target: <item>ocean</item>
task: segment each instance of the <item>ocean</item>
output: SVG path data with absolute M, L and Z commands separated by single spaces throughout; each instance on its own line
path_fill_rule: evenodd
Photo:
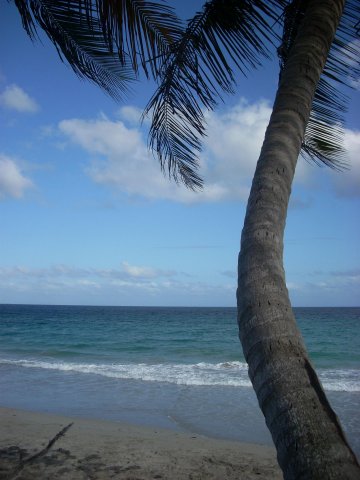
M 271 440 L 247 375 L 247 368 L 238 338 L 235 308 L 100 307 L 87 306 L 0 305 L 0 406 L 77 416 L 99 418 L 190 432 L 215 437 L 249 442 L 271 444 Z M 356 453 L 360 456 L 360 308 L 294 308 L 295 314 L 309 352 L 330 401 L 341 421 L 349 441 Z

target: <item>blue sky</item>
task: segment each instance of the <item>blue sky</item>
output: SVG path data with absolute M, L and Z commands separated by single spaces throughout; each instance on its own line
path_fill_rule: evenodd
M 121 103 L 115 103 L 96 87 L 77 78 L 69 67 L 61 63 L 54 48 L 45 38 L 33 44 L 22 29 L 16 7 L 2 1 L 0 21 L 0 280 L 0 303 L 19 303 L 125 305 L 235 306 L 237 254 L 248 192 L 277 85 L 277 59 L 239 82 L 237 93 L 208 116 L 208 134 L 201 157 L 204 192 L 195 194 L 164 179 L 157 162 L 147 150 L 147 123 L 141 127 L 138 119 L 152 91 L 152 85 L 142 81 L 134 86 L 134 91 Z M 285 265 L 288 288 L 294 306 L 352 306 L 360 304 L 359 212 L 360 200 L 360 90 L 353 90 L 351 97 L 345 141 L 348 147 L 351 171 L 340 173 L 311 165 L 300 159 L 297 168 L 285 235 Z M 189 12 L 202 2 L 181 2 L 182 12 Z

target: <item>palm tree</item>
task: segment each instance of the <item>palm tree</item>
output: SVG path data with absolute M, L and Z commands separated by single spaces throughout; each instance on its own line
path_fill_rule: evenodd
M 277 451 L 279 463 L 286 479 L 360 479 L 360 468 L 311 364 L 293 314 L 286 286 L 283 264 L 283 239 L 287 210 L 295 168 L 300 152 L 315 161 L 340 169 L 344 163 L 341 135 L 342 114 L 345 108 L 344 97 L 334 82 L 345 84 L 358 75 L 360 54 L 353 41 L 358 33 L 360 5 L 354 0 L 303 0 L 210 0 L 183 28 L 172 10 L 162 4 L 136 0 L 33 1 L 31 8 L 26 0 L 15 0 L 26 29 L 33 36 L 36 20 L 64 55 L 77 73 L 96 82 L 112 95 L 139 71 L 139 66 L 158 81 L 158 87 L 144 113 L 151 112 L 150 146 L 158 155 L 161 166 L 170 176 L 194 189 L 201 187 L 202 181 L 197 172 L 197 156 L 205 130 L 204 108 L 213 109 L 222 93 L 234 90 L 235 68 L 243 72 L 259 64 L 261 56 L 269 56 L 268 45 L 274 45 L 278 39 L 277 32 L 281 31 L 279 86 L 252 184 L 242 235 L 238 266 L 238 285 L 237 294 L 239 333 L 251 379 Z M 111 79 L 84 63 L 84 58 L 93 58 L 105 61 Z M 121 70 L 121 76 L 112 76 L 113 68 Z

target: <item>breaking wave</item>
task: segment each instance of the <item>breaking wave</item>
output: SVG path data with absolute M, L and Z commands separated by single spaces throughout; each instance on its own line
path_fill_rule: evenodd
M 77 363 L 58 361 L 24 360 L 0 359 L 0 365 L 11 365 L 26 368 L 34 368 L 52 370 L 63 372 L 71 372 L 83 374 L 93 374 L 113 378 L 138 380 L 152 382 L 165 382 L 179 385 L 198 386 L 218 386 L 241 387 L 252 387 L 247 372 L 247 363 L 235 361 L 216 363 L 177 364 L 167 363 L 152 364 L 140 363 L 119 364 L 115 363 L 108 364 L 84 363 Z M 318 373 L 325 389 L 331 391 L 360 392 L 360 374 L 359 370 L 343 369 L 319 369 Z

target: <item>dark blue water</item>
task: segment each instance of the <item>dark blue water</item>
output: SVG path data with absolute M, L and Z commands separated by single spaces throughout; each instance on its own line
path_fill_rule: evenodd
M 0 310 L 0 405 L 79 415 L 116 419 L 193 431 L 215 436 L 264 443 L 271 442 L 247 376 L 247 367 L 243 357 L 237 335 L 236 310 L 232 308 L 164 308 L 1 305 Z M 311 357 L 329 397 L 356 451 L 360 451 L 360 421 L 358 412 L 360 405 L 360 308 L 305 308 L 294 310 Z

